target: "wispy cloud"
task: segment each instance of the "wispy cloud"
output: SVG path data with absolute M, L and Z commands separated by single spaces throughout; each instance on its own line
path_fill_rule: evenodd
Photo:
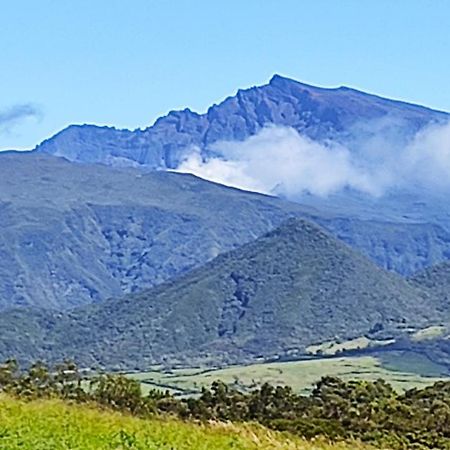
M 42 111 L 39 107 L 35 105 L 30 103 L 20 104 L 14 105 L 5 109 L 0 110 L 0 133 L 5 134 L 10 133 L 15 127 L 19 125 L 26 120 L 31 119 L 40 120 L 43 115 Z
M 211 149 L 215 156 L 207 156 L 198 149 L 190 149 L 177 171 L 192 173 L 203 178 L 223 184 L 248 190 L 282 195 L 292 199 L 305 192 L 323 196 L 348 188 L 377 196 L 381 195 L 392 187 L 421 186 L 450 189 L 450 125 L 433 125 L 406 139 L 401 130 L 405 128 L 400 123 L 366 124 L 360 136 L 355 132 L 352 142 L 345 145 L 334 142 L 320 143 L 302 135 L 292 128 L 280 127 L 268 127 L 243 142 L 218 142 Z

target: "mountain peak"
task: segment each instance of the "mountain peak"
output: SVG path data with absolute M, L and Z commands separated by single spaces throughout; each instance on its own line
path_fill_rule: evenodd
M 295 80 L 283 76 L 275 73 L 271 78 L 269 82 L 269 84 L 276 84 L 280 82 L 295 82 Z
M 349 90 L 353 89 L 343 86 L 338 88 L 330 87 L 325 87 L 317 86 L 309 84 L 287 77 L 278 74 L 274 74 L 270 80 L 269 83 L 270 86 L 281 88 L 292 87 L 299 87 L 309 91 L 326 91 Z
M 96 363 L 102 366 L 145 367 L 163 362 L 197 364 L 207 361 L 217 364 L 246 363 L 258 357 L 271 358 L 305 354 L 308 346 L 315 343 L 339 340 L 345 341 L 368 335 L 380 324 L 387 336 L 403 334 L 404 322 L 422 328 L 437 315 L 433 302 L 402 279 L 377 268 L 364 257 L 355 253 L 317 226 L 300 219 L 286 221 L 278 229 L 227 253 L 223 253 L 203 266 L 151 289 L 75 310 L 59 319 L 55 328 L 40 328 L 37 345 L 22 345 L 20 353 L 36 360 L 35 352 L 42 352 L 47 341 L 53 343 L 51 357 L 62 359 L 67 353 L 85 365 L 95 354 Z M 14 317 L 1 315 L 0 328 L 18 322 Z M 10 338 L 7 334 L 0 339 L 0 356 L 6 356 L 4 350 Z M 109 351 L 111 347 L 126 349 L 126 353 Z M 126 325 L 126 333 L 116 333 Z
M 272 235 L 277 236 L 278 239 L 281 236 L 289 238 L 292 238 L 292 236 L 298 234 L 313 233 L 324 238 L 328 238 L 333 239 L 324 229 L 310 221 L 306 220 L 301 217 L 291 217 L 284 221 L 280 226 L 268 233 L 268 235 Z
M 80 162 L 98 162 L 109 165 L 137 164 L 152 169 L 178 168 L 186 148 L 195 147 L 207 152 L 215 142 L 224 141 L 243 140 L 257 133 L 265 126 L 269 124 L 291 127 L 301 134 L 318 141 L 351 139 L 355 123 L 385 116 L 396 116 L 401 118 L 404 125 L 402 132 L 405 136 L 410 136 L 429 123 L 447 119 L 448 115 L 421 107 L 387 99 L 346 87 L 330 88 L 313 86 L 275 73 L 267 84 L 238 91 L 235 96 L 228 97 L 219 104 L 211 106 L 206 113 L 198 114 L 187 108 L 181 111 L 171 111 L 165 116 L 158 119 L 142 133 L 139 129 L 134 132 L 90 126 L 71 127 L 72 133 L 61 132 L 37 147 L 38 151 L 65 157 L 70 160 Z
M 308 89 L 321 89 L 316 87 L 284 76 L 278 74 L 274 74 L 270 80 L 269 83 L 270 86 L 277 87 L 281 88 L 291 86 L 301 86 Z

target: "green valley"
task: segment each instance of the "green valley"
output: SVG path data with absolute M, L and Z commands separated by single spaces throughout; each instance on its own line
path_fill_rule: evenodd
M 419 354 L 403 352 L 380 352 L 370 356 L 336 357 L 320 358 L 296 361 L 277 362 L 230 366 L 225 368 L 167 369 L 157 365 L 147 372 L 130 373 L 126 375 L 130 378 L 139 381 L 144 392 L 154 389 L 168 390 L 175 395 L 194 395 L 200 393 L 202 388 L 209 387 L 213 381 L 219 380 L 239 390 L 249 391 L 265 384 L 290 386 L 297 392 L 306 394 L 310 392 L 315 383 L 323 376 L 336 376 L 344 380 L 375 380 L 381 378 L 390 383 L 395 389 L 402 391 L 413 388 L 421 388 L 432 384 L 442 379 L 449 379 L 450 375 L 446 366 L 434 363 L 424 356 Z

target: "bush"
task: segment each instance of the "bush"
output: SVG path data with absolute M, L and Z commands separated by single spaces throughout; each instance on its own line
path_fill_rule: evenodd
M 323 436 L 332 440 L 355 438 L 381 446 L 396 449 L 450 449 L 450 382 L 440 382 L 421 390 L 413 389 L 401 395 L 396 393 L 391 386 L 382 380 L 345 382 L 336 377 L 324 377 L 316 385 L 311 395 L 307 397 L 296 394 L 288 387 L 265 385 L 246 394 L 218 381 L 213 383 L 210 389 L 204 389 L 198 398 L 179 399 L 168 393 L 154 390 L 143 397 L 139 382 L 120 375 L 104 374 L 88 379 L 82 376 L 74 363 L 67 361 L 51 370 L 41 362 L 34 363 L 27 371 L 21 371 L 15 360 L 7 360 L 0 368 L 0 390 L 25 399 L 56 397 L 77 402 L 92 401 L 104 406 L 136 415 L 169 414 L 185 419 L 244 422 L 255 421 L 276 430 L 287 431 L 308 438 Z

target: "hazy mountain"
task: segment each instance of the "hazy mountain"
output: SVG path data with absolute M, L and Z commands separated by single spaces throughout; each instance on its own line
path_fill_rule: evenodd
M 211 106 L 205 114 L 198 114 L 188 109 L 181 111 L 172 111 L 166 116 L 160 118 L 151 126 L 143 130 L 132 131 L 91 125 L 71 126 L 39 145 L 35 151 L 61 156 L 73 161 L 86 162 L 99 162 L 109 165 L 143 165 L 149 168 L 176 168 L 191 147 L 196 146 L 206 154 L 211 150 L 211 145 L 218 141 L 242 140 L 255 134 L 267 124 L 291 127 L 310 138 L 320 141 L 331 139 L 342 142 L 356 150 L 365 138 L 372 136 L 374 132 L 382 133 L 383 137 L 394 136 L 399 143 L 404 142 L 420 129 L 431 122 L 441 122 L 448 119 L 448 114 L 420 106 L 387 99 L 345 87 L 329 89 L 316 87 L 275 75 L 267 85 L 241 90 L 217 105 Z M 377 122 L 376 130 L 366 124 Z
M 302 205 L 313 207 L 320 211 L 325 211 L 334 219 L 323 221 L 320 217 L 316 220 L 332 232 L 335 236 L 361 251 L 382 267 L 408 276 L 450 258 L 450 206 L 447 192 L 421 189 L 409 191 L 395 190 L 379 198 L 353 192 L 342 192 L 322 198 L 305 194 L 297 199 Z
M 379 198 L 347 190 L 325 197 L 305 194 L 296 198 L 303 206 L 264 196 L 218 186 L 191 176 L 104 166 L 136 165 L 150 169 L 176 167 L 186 148 L 194 144 L 208 154 L 214 141 L 225 139 L 245 139 L 269 123 L 290 126 L 317 140 L 343 140 L 356 149 L 365 131 L 358 124 L 363 120 L 390 119 L 377 131 L 394 134 L 401 141 L 429 123 L 444 120 L 448 115 L 418 106 L 385 99 L 347 88 L 331 89 L 318 88 L 275 76 L 268 85 L 240 91 L 202 115 L 188 111 L 172 112 L 144 131 L 121 131 L 93 126 L 69 127 L 28 154 L 9 152 L 0 154 L 0 217 L 3 226 L 0 238 L 0 308 L 31 305 L 60 308 L 70 307 L 148 288 L 206 262 L 222 252 L 230 250 L 263 234 L 293 215 L 310 218 L 368 256 L 380 266 L 405 275 L 450 257 L 450 210 L 445 193 L 439 197 L 434 193 L 393 191 Z M 44 154 L 49 153 L 85 163 L 81 165 Z M 103 166 L 86 163 L 103 162 Z
M 308 345 L 331 340 L 343 341 L 364 335 L 382 337 L 397 336 L 435 322 L 438 318 L 433 299 L 398 276 L 384 271 L 315 225 L 299 219 L 291 219 L 275 230 L 184 275 L 144 292 L 77 309 L 66 315 L 25 310 L 7 311 L 1 317 L 0 358 L 15 355 L 25 360 L 38 358 L 51 359 L 73 357 L 84 365 L 101 365 L 111 368 L 143 368 L 154 363 L 227 363 L 290 355 L 303 355 Z
M 14 154 L 0 154 L 0 219 L 3 227 L 0 236 L 0 308 L 16 305 L 64 308 L 144 289 L 206 262 L 224 251 L 230 250 L 267 232 L 292 215 L 307 214 L 315 210 L 263 195 L 248 193 L 207 182 L 190 175 L 161 172 L 144 173 L 131 169 L 119 169 L 71 163 L 63 159 L 39 154 L 18 153 Z
M 276 198 L 229 188 L 208 182 L 190 175 L 162 172 L 144 173 L 140 170 L 109 168 L 104 166 L 72 163 L 60 158 L 32 153 L 1 154 L 0 159 L 0 219 L 3 227 L 0 236 L 0 309 L 12 306 L 30 306 L 64 308 L 97 301 L 150 287 L 205 263 L 220 253 L 231 250 L 269 231 L 291 216 L 302 216 L 321 224 L 384 267 L 412 271 L 447 256 L 450 240 L 450 233 L 440 225 L 424 223 L 413 215 L 408 218 L 380 214 L 378 219 L 368 215 L 360 219 L 354 214 L 345 214 L 332 207 L 332 201 L 317 208 L 292 203 Z
M 133 131 L 87 125 L 69 127 L 38 146 L 35 152 L 63 156 L 69 160 L 87 163 L 99 162 L 114 166 L 132 165 L 147 169 L 159 169 L 176 168 L 194 146 L 200 149 L 202 156 L 207 157 L 215 152 L 214 144 L 221 140 L 240 141 L 256 134 L 266 125 L 288 126 L 318 142 L 331 142 L 343 144 L 355 155 L 364 147 L 367 154 L 359 157 L 362 161 L 382 155 L 395 160 L 391 153 L 399 152 L 419 131 L 430 124 L 447 122 L 450 115 L 420 106 L 387 99 L 344 87 L 333 89 L 319 88 L 275 75 L 267 85 L 238 91 L 236 95 L 228 98 L 219 104 L 211 106 L 205 114 L 198 114 L 188 110 L 171 112 L 144 130 Z M 425 187 L 426 183 L 420 187 L 409 186 L 390 190 L 378 197 L 347 189 L 322 197 L 305 193 L 289 197 L 302 204 L 311 206 L 321 212 L 316 220 L 336 235 L 360 250 L 384 268 L 406 275 L 450 257 L 450 208 L 445 191 L 440 193 Z M 324 215 L 333 216 L 333 221 L 325 220 Z M 391 169 L 391 175 L 395 175 L 397 170 Z
M 450 324 L 450 262 L 447 261 L 433 266 L 419 272 L 410 278 L 411 283 L 424 289 L 431 293 L 439 302 L 442 313 L 448 316 L 449 322 Z

